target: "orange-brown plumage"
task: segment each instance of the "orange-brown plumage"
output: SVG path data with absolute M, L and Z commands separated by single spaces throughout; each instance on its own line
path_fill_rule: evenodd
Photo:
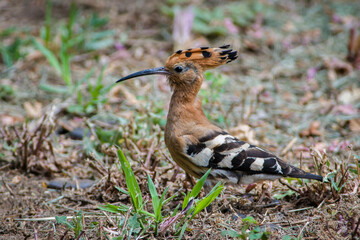
M 218 127 L 210 123 L 202 109 L 201 102 L 197 95 L 204 80 L 203 71 L 234 61 L 237 57 L 237 52 L 229 49 L 229 44 L 218 48 L 212 48 L 204 47 L 178 51 L 171 55 L 165 63 L 165 67 L 150 69 L 131 74 L 119 80 L 121 81 L 140 76 L 154 74 L 165 74 L 173 91 L 170 103 L 165 130 L 165 143 L 176 163 L 189 174 L 199 178 L 210 168 L 209 181 L 223 180 L 235 184 L 247 184 L 264 180 L 273 180 L 285 176 L 322 180 L 322 176 L 307 173 L 300 169 L 286 163 L 272 154 L 260 148 L 237 139 Z
M 231 46 L 225 45 L 218 48 L 214 48 L 204 47 L 190 49 L 184 50 L 179 50 L 170 56 L 167 60 L 165 66 L 172 66 L 179 62 L 188 61 L 192 61 L 196 65 L 198 69 L 202 71 L 217 67 L 221 65 L 232 61 L 237 58 L 237 52 L 231 49 L 227 49 Z

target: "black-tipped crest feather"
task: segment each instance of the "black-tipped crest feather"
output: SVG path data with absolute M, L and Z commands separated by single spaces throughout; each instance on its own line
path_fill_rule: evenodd
M 238 57 L 237 55 L 237 51 L 233 51 L 232 49 L 228 49 L 231 45 L 224 45 L 218 48 L 202 47 L 196 48 L 192 48 L 185 50 L 178 50 L 172 55 L 168 58 L 167 63 L 174 64 L 184 61 L 192 61 L 199 64 L 204 69 L 214 68 L 223 64 L 228 63 L 234 60 Z

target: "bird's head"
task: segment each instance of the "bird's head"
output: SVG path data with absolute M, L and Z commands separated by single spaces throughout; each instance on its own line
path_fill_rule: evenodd
M 203 47 L 185 50 L 179 50 L 170 56 L 167 60 L 164 67 L 143 70 L 129 75 L 116 81 L 121 82 L 133 78 L 146 75 L 159 74 L 166 75 L 172 88 L 183 88 L 188 89 L 195 85 L 201 85 L 202 79 L 202 74 L 205 70 L 217 67 L 226 63 L 228 63 L 234 60 L 238 57 L 237 52 L 230 49 L 230 45 L 226 45 L 216 48 Z

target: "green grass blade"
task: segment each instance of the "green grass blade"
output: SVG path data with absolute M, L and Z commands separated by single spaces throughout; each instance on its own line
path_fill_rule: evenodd
M 208 195 L 199 202 L 198 203 L 195 208 L 195 209 L 190 219 L 190 220 L 194 217 L 201 211 L 207 207 L 217 196 L 221 193 L 224 188 L 224 186 L 219 182 L 211 191 Z
M 189 222 L 185 222 L 185 223 L 181 229 L 181 231 L 178 238 L 180 240 L 182 239 L 184 234 L 187 227 L 187 223 Z
M 144 210 L 139 210 L 138 212 L 141 214 L 146 215 L 150 217 L 155 219 L 155 215 L 151 213 Z
M 101 70 L 100 74 L 97 79 L 96 84 L 94 85 L 89 84 L 89 91 L 92 97 L 92 100 L 95 101 L 102 95 L 101 91 L 104 87 L 102 83 L 104 70 L 105 70 L 105 66 L 103 66 Z
M 75 2 L 71 2 L 70 11 L 70 15 L 68 19 L 67 28 L 67 40 L 70 40 L 73 36 L 72 37 L 73 30 L 72 30 L 75 20 L 76 22 L 77 12 L 78 14 L 77 8 Z
M 152 198 L 153 208 L 156 219 L 157 222 L 161 220 L 161 211 L 160 200 L 157 193 L 156 188 L 149 174 L 147 174 L 148 185 L 151 197 Z
M 52 85 L 44 83 L 41 83 L 39 87 L 40 89 L 41 90 L 54 93 L 64 94 L 68 94 L 69 92 L 69 88 L 64 86 Z
M 135 210 L 136 211 L 138 212 L 142 208 L 143 204 L 143 200 L 142 196 L 141 191 L 135 177 L 130 165 L 122 151 L 120 149 L 117 151 L 119 160 L 121 164 L 122 169 L 124 172 L 126 180 L 127 187 L 130 195 L 131 200 Z
M 117 186 L 114 187 L 118 190 L 118 191 L 127 195 L 129 195 L 129 192 Z
M 61 74 L 61 66 L 58 60 L 54 54 L 41 43 L 39 42 L 33 37 L 31 39 L 34 45 L 46 58 L 50 64 L 56 71 L 60 76 Z
M 47 46 L 50 41 L 51 32 L 51 28 L 52 10 L 52 0 L 47 0 L 46 2 L 45 19 L 45 34 L 44 39 Z
M 118 206 L 110 204 L 105 204 L 107 205 L 102 205 L 98 206 L 98 209 L 109 212 L 114 213 L 120 213 L 127 212 L 129 209 L 129 207 L 125 205 L 121 204 Z
M 82 84 L 87 81 L 89 81 L 90 77 L 95 73 L 95 69 L 93 68 L 80 80 L 75 82 L 75 87 L 76 89 Z
M 195 185 L 193 189 L 190 194 L 190 197 L 196 198 L 197 196 L 200 192 L 211 170 L 210 168 L 198 181 Z
M 101 39 L 103 40 L 93 41 L 85 44 L 85 46 L 84 46 L 87 51 L 98 51 L 98 50 L 107 48 L 113 45 L 114 43 L 114 39 Z
M 81 91 L 79 91 L 81 90 L 77 91 L 77 101 L 79 105 L 82 105 L 83 103 L 83 97 Z
M 65 216 L 55 216 L 55 221 L 56 219 L 57 223 L 66 225 L 69 229 L 74 229 L 75 226 L 67 221 L 67 217 Z
M 187 205 L 190 198 L 196 198 L 197 196 L 200 192 L 211 170 L 211 167 L 197 182 L 192 190 L 184 199 L 183 206 L 182 208 L 184 209 Z
M 73 85 L 71 76 L 70 61 L 70 57 L 68 52 L 67 51 L 67 47 L 63 46 L 62 46 L 60 53 L 60 57 L 62 65 L 62 69 L 61 74 L 62 72 L 62 77 L 64 80 L 67 86 L 72 87 L 73 87 Z
M 168 192 L 169 187 L 170 186 L 168 186 L 163 193 L 160 199 L 161 206 L 162 205 L 163 205 L 170 201 L 172 199 L 177 196 L 177 193 L 176 193 L 172 196 L 167 199 L 164 200 L 167 190 Z
M 13 64 L 13 62 L 10 55 L 8 51 L 5 46 L 0 45 L 0 53 L 2 56 L 3 61 L 7 67 L 11 67 Z

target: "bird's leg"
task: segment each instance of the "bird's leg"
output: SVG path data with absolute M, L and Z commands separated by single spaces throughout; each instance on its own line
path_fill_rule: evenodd
M 195 186 L 196 182 L 195 181 L 192 177 L 193 176 L 190 176 L 187 172 L 186 175 L 186 181 L 190 183 L 191 189 Z M 184 188 L 187 189 L 187 187 Z
M 272 186 L 272 182 L 267 182 L 269 183 L 263 183 L 262 186 L 262 191 L 259 199 L 258 202 L 260 202 L 264 200 L 264 197 L 266 197 L 271 200 L 272 200 L 271 193 Z

